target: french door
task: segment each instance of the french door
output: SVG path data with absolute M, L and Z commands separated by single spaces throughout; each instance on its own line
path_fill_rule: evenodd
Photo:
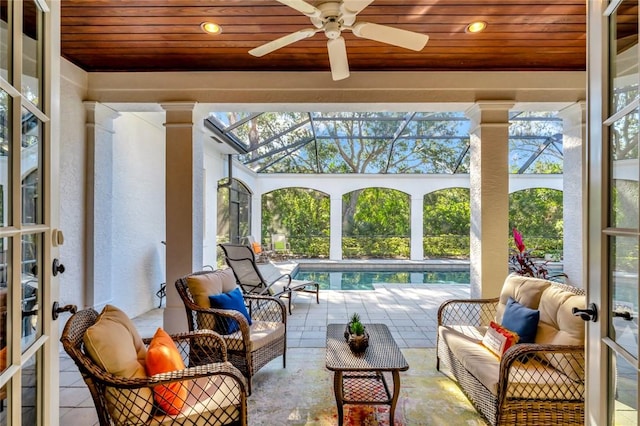
M 59 33 L 58 4 L 44 0 L 1 0 L 0 5 L 0 425 L 49 425 L 58 423 L 58 325 L 52 320 L 51 307 L 57 293 L 51 267 L 55 249 L 51 243 L 52 239 L 51 225 L 57 216 L 52 206 L 57 205 L 57 194 L 51 191 L 51 179 L 57 175 L 57 161 L 51 161 L 53 153 L 57 154 L 52 118 L 54 107 L 52 87 L 53 75 L 52 68 L 59 55 L 54 50 L 53 34 Z
M 638 425 L 640 419 L 638 415 L 640 362 L 638 335 L 639 296 L 640 196 L 639 192 L 640 168 L 638 144 L 640 111 L 639 94 L 639 21 L 638 0 L 589 0 L 589 44 L 589 176 L 588 183 L 589 203 L 588 296 L 600 309 L 599 321 L 588 324 L 587 351 L 587 424 L 600 425 Z

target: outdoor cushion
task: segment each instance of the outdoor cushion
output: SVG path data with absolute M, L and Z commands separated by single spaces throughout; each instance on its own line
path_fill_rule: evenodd
M 509 297 L 503 317 L 501 325 L 506 328 L 518 334 L 519 338 L 519 343 L 533 343 L 536 335 L 540 314 L 538 310 L 529 308 L 517 302 L 510 297 Z
M 507 394 L 511 398 L 521 398 L 559 400 L 580 398 L 575 389 L 575 385 L 570 378 L 561 372 L 536 360 L 532 359 L 525 364 L 517 362 L 511 369 Z M 470 373 L 488 389 L 492 394 L 497 396 L 497 392 L 500 369 L 500 360 L 482 345 L 481 342 L 447 326 L 440 326 L 439 331 L 440 336 L 454 355 Z
M 147 378 L 144 362 L 139 359 L 139 354 L 143 353 L 146 358 L 146 350 L 139 335 L 130 319 L 121 310 L 108 304 L 99 316 L 94 325 L 88 328 L 83 337 L 83 343 L 88 354 L 96 364 L 108 372 L 114 375 L 127 378 Z M 153 394 L 151 389 L 144 388 L 133 391 L 108 388 L 106 394 L 107 408 L 116 421 L 122 424 L 144 422 L 148 419 L 153 408 Z M 142 344 L 142 348 L 138 353 L 135 349 L 138 342 Z
M 513 298 L 517 302 L 531 309 L 538 309 L 542 292 L 552 284 L 549 281 L 537 278 L 528 277 L 512 274 L 507 277 L 504 283 L 501 292 L 498 305 L 496 311 L 496 316 L 495 321 L 502 325 L 502 317 L 509 297 Z
M 152 339 L 147 351 L 146 368 L 148 376 L 175 371 L 184 370 L 185 366 L 184 362 L 171 336 L 165 332 L 162 328 L 158 328 Z M 183 382 L 176 382 L 165 385 L 162 385 L 153 387 L 154 395 L 157 405 L 167 414 L 178 414 L 184 405 L 184 402 L 187 396 L 187 385 Z
M 224 268 L 226 269 L 221 269 L 214 271 L 214 274 L 218 275 L 221 280 L 222 287 L 221 289 L 222 293 L 228 293 L 234 289 L 238 288 L 235 276 L 231 268 Z
M 253 323 L 244 303 L 244 298 L 240 288 L 236 288 L 228 293 L 224 293 L 209 296 L 210 304 L 212 308 L 233 310 L 238 311 L 245 317 L 250 325 Z M 234 320 L 230 319 L 226 324 L 221 324 L 218 331 L 222 334 L 231 334 L 239 329 L 239 324 Z
M 253 321 L 253 323 L 250 327 L 250 347 L 246 349 L 252 352 L 255 351 L 280 338 L 285 335 L 285 328 L 284 323 L 263 321 Z M 242 336 L 240 330 L 230 335 L 225 336 L 228 348 L 242 347 Z
M 190 275 L 187 279 L 187 284 L 195 303 L 199 306 L 205 308 L 209 308 L 210 306 L 209 295 L 216 295 L 222 293 L 222 282 L 221 275 L 214 272 L 200 275 Z
M 563 345 L 584 345 L 585 333 L 585 322 L 579 317 L 572 314 L 572 307 L 584 309 L 586 302 L 585 296 L 579 296 L 559 288 L 550 287 L 543 292 L 540 304 L 540 321 L 535 343 Z M 573 379 L 578 380 L 584 376 L 584 366 L 571 357 L 547 354 L 546 358 L 549 363 Z
M 481 343 L 497 356 L 501 358 L 505 351 L 518 342 L 519 337 L 516 333 L 509 330 L 492 321 L 491 322 L 489 328 L 488 328 Z

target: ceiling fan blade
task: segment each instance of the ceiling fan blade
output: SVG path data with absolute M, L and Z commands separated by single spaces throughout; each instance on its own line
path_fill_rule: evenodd
M 276 50 L 298 41 L 306 38 L 311 37 L 317 32 L 315 29 L 304 29 L 269 42 L 255 48 L 249 51 L 248 53 L 254 56 L 259 57 L 263 56 Z
M 345 79 L 350 75 L 345 41 L 343 37 L 340 36 L 335 39 L 328 40 L 327 45 L 332 76 L 334 81 Z
M 351 14 L 355 15 L 361 12 L 365 8 L 371 4 L 375 0 L 343 0 L 341 7 L 343 14 Z
M 427 35 L 388 26 L 364 22 L 359 22 L 352 29 L 354 35 L 358 37 L 369 39 L 416 51 L 422 50 L 426 44 L 429 38 Z
M 318 17 L 321 15 L 321 11 L 315 7 L 303 0 L 275 0 L 298 11 L 310 17 Z

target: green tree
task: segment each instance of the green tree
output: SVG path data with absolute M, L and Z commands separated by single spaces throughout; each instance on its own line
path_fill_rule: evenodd
M 300 188 L 285 188 L 264 194 L 262 200 L 262 241 L 269 241 L 271 233 L 283 233 L 288 236 L 289 242 L 294 253 L 317 257 L 321 256 L 326 257 L 329 253 L 329 244 L 330 198 L 325 194 L 318 191 Z

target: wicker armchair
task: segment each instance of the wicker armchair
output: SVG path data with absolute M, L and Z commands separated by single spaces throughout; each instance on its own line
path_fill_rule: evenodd
M 244 315 L 235 310 L 217 309 L 201 306 L 196 303 L 189 286 L 189 279 L 217 273 L 208 271 L 199 271 L 178 279 L 175 284 L 178 292 L 184 304 L 190 331 L 206 329 L 222 332 L 226 329 L 231 321 L 236 321 L 240 329 L 230 334 L 222 335 L 227 347 L 227 351 L 230 362 L 240 370 L 247 379 L 249 396 L 252 390 L 252 376 L 270 361 L 282 355 L 283 367 L 286 368 L 286 323 L 287 315 L 286 308 L 283 302 L 276 298 L 268 296 L 243 294 L 243 299 L 253 323 L 251 327 Z
M 86 351 L 83 339 L 88 328 L 95 324 L 99 316 L 94 309 L 85 309 L 73 315 L 65 325 L 61 339 L 64 348 L 78 367 L 91 393 L 101 426 L 122 424 L 139 425 L 247 425 L 246 387 L 244 378 L 236 368 L 226 361 L 226 351 L 223 340 L 214 332 L 205 330 L 171 336 L 185 361 L 186 369 L 143 378 L 126 378 L 110 374 L 92 360 Z M 184 405 L 178 414 L 169 415 L 160 410 L 153 402 L 153 389 L 158 386 L 166 386 L 171 384 L 184 384 L 187 391 L 181 394 Z M 194 345 L 209 348 L 209 353 L 190 353 L 189 348 Z M 208 363 L 208 359 L 216 357 L 224 362 Z M 152 339 L 143 339 L 144 344 L 148 345 Z
M 443 302 L 438 311 L 437 369 L 445 368 L 445 373 L 455 379 L 460 387 L 478 411 L 493 425 L 584 425 L 585 362 L 583 345 L 532 343 L 517 344 L 508 349 L 499 360 L 496 356 L 493 363 L 484 361 L 479 351 L 483 350 L 481 343 L 483 333 L 490 321 L 495 320 L 499 310 L 500 298 L 451 300 Z M 549 288 L 553 291 L 561 291 L 571 295 L 584 296 L 584 290 L 562 284 L 550 283 Z M 468 347 L 461 357 L 458 353 L 464 345 Z M 497 377 L 487 378 L 494 370 Z M 472 372 L 472 365 L 476 365 L 478 371 Z M 497 364 L 495 371 L 491 364 Z

